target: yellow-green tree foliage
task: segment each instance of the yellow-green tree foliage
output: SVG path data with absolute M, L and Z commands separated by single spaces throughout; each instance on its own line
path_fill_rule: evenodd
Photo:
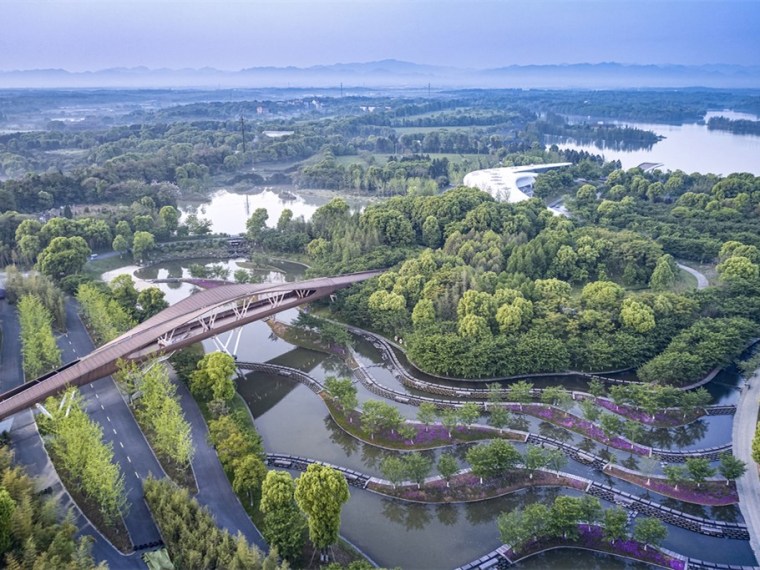
M 139 386 L 142 396 L 137 400 L 136 413 L 141 425 L 146 427 L 149 434 L 151 444 L 156 451 L 181 466 L 189 465 L 194 454 L 190 425 L 185 419 L 183 412 L 176 396 L 176 388 L 171 382 L 167 369 L 163 364 L 158 363 L 148 367 L 142 375 L 142 379 Z
M 36 295 L 25 295 L 19 300 L 18 307 L 22 348 L 24 374 L 27 380 L 32 380 L 47 372 L 61 365 L 61 354 L 54 337 L 51 324 L 52 319 L 50 314 L 41 301 Z
M 123 476 L 119 467 L 113 460 L 112 446 L 103 442 L 103 429 L 82 410 L 78 390 L 70 389 L 64 395 L 65 401 L 61 405 L 61 398 L 49 397 L 45 402 L 45 407 L 53 417 L 40 419 L 40 427 L 45 433 L 50 435 L 49 448 L 51 455 L 59 471 L 63 471 L 68 482 L 77 486 L 81 492 L 97 503 L 107 522 L 114 521 L 126 507 L 126 500 Z
M 104 344 L 112 340 L 137 324 L 118 302 L 110 297 L 94 284 L 83 284 L 79 287 L 76 297 L 82 308 L 83 314 L 97 343 Z

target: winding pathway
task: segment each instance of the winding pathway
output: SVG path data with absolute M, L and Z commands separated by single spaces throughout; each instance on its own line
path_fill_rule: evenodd
M 697 279 L 697 289 L 700 290 L 705 288 L 709 286 L 709 282 L 705 275 L 697 270 L 677 262 L 676 266 L 685 271 L 693 276 Z
M 748 467 L 747 472 L 736 481 L 740 509 L 750 532 L 750 543 L 758 562 L 760 562 L 760 474 L 751 454 L 752 442 L 757 423 L 758 413 L 758 405 L 760 401 L 760 368 L 742 390 L 734 420 L 732 432 L 735 456 L 746 463 Z

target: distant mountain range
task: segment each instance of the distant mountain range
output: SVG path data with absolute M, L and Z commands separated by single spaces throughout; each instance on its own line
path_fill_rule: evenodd
M 345 87 L 424 88 L 429 84 L 434 88 L 624 88 L 669 87 L 760 88 L 760 66 L 747 66 L 714 64 L 697 66 L 675 65 L 630 65 L 615 63 L 545 65 L 517 65 L 488 69 L 472 69 L 427 65 L 395 60 L 382 60 L 372 62 L 323 65 L 302 68 L 294 67 L 255 67 L 234 71 L 226 71 L 213 68 L 153 69 L 145 67 L 113 68 L 96 71 L 72 72 L 61 69 L 45 69 L 0 71 L 0 88 L 61 87 L 65 88 L 134 87 L 199 87 L 204 88 L 227 87 L 337 87 L 342 83 Z

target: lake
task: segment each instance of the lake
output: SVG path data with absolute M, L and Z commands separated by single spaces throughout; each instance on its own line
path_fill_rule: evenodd
M 582 150 L 595 154 L 601 154 L 608 160 L 620 160 L 624 169 L 632 168 L 644 162 L 663 163 L 662 170 L 681 170 L 687 173 L 699 172 L 726 175 L 735 172 L 750 172 L 755 175 L 760 175 L 760 136 L 733 134 L 725 131 L 709 130 L 705 122 L 714 116 L 724 116 L 731 119 L 759 120 L 756 116 L 730 111 L 709 112 L 704 116 L 705 124 L 666 125 L 623 121 L 612 121 L 612 123 L 650 131 L 665 138 L 656 143 L 649 149 L 626 151 L 609 148 L 602 148 L 594 144 L 578 144 L 570 139 L 563 138 L 563 142 L 555 142 L 560 149 Z

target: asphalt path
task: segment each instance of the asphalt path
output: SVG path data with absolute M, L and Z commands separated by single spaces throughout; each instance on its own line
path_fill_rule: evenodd
M 126 569 L 146 567 L 138 555 L 125 556 L 109 543 L 90 523 L 66 491 L 44 447 L 31 410 L 25 410 L 12 416 L 13 427 L 10 433 L 15 462 L 24 468 L 35 481 L 36 490 L 45 490 L 57 502 L 62 513 L 70 510 L 74 517 L 74 522 L 78 529 L 78 536 L 88 536 L 92 538 L 92 555 L 97 562 L 104 561 L 112 568 L 122 568 Z M 0 390 L 5 391 L 24 383 L 21 363 L 20 331 L 16 309 L 8 304 L 7 300 L 0 300 L 0 324 L 3 334 L 0 350 Z
M 10 305 L 6 299 L 0 301 L 0 326 L 2 333 L 0 352 L 0 387 L 0 391 L 4 392 L 24 383 L 21 359 L 20 332 L 20 327 L 15 307 Z
M 183 382 L 177 382 L 177 394 L 186 419 L 190 423 L 195 451 L 192 466 L 200 492 L 195 496 L 199 502 L 207 507 L 215 518 L 217 524 L 234 535 L 240 532 L 250 542 L 266 553 L 268 547 L 264 539 L 249 517 L 233 491 L 214 449 L 208 442 L 208 430 L 200 409 Z
M 123 518 L 134 546 L 160 541 L 160 535 L 144 500 L 142 481 L 150 475 L 161 478 L 166 476 L 111 376 L 84 386 L 80 389 L 87 414 L 102 427 L 104 442 L 112 444 L 115 462 L 120 466 L 124 479 L 129 509 Z M 58 338 L 64 364 L 93 351 L 94 346 L 77 312 L 76 302 L 67 299 L 66 310 L 67 333 Z
M 695 269 L 680 263 L 675 264 L 681 269 L 689 273 L 694 276 L 697 280 L 697 289 L 700 290 L 705 288 L 709 286 L 709 282 L 705 275 Z
M 749 531 L 750 537 L 750 544 L 755 554 L 756 563 L 760 563 L 760 475 L 757 465 L 752 458 L 752 442 L 755 432 L 758 416 L 758 407 L 760 403 L 760 369 L 754 375 L 742 389 L 734 418 L 732 434 L 733 440 L 733 452 L 735 456 L 747 464 L 747 472 L 735 481 L 739 498 L 739 506 Z

